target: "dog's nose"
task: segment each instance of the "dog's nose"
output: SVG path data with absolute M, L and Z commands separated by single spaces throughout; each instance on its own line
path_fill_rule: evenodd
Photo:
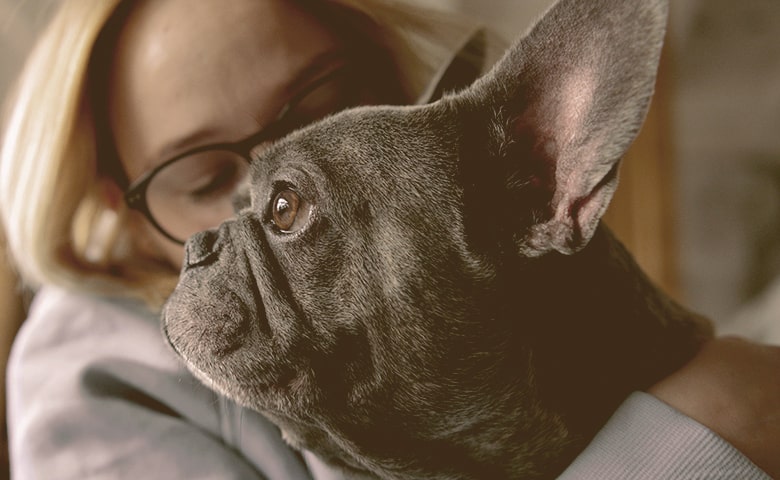
M 188 268 L 206 265 L 213 262 L 218 258 L 221 247 L 220 234 L 217 229 L 211 229 L 205 231 L 199 232 L 189 238 L 185 245 L 185 251 L 184 268 Z

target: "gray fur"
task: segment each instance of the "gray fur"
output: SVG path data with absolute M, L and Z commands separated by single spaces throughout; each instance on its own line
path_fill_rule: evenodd
M 189 241 L 180 283 L 164 309 L 165 335 L 193 372 L 218 391 L 274 419 L 292 445 L 311 450 L 350 473 L 390 479 L 553 479 L 581 450 L 629 392 L 649 386 L 686 362 L 711 331 L 708 323 L 678 307 L 653 286 L 599 220 L 615 188 L 617 163 L 636 135 L 650 102 L 667 14 L 665 0 L 562 0 L 486 75 L 470 87 L 425 107 L 365 107 L 343 112 L 288 136 L 252 165 L 251 205 L 217 230 L 198 234 Z M 302 228 L 294 233 L 279 232 L 269 220 L 269 203 L 280 187 L 296 191 L 312 208 Z

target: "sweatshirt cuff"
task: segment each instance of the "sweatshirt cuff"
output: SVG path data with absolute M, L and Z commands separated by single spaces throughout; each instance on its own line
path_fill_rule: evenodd
M 649 394 L 635 391 L 623 403 L 584 451 L 574 461 L 559 478 L 565 480 L 658 479 L 716 479 L 771 480 L 771 478 L 734 447 L 706 427 Z

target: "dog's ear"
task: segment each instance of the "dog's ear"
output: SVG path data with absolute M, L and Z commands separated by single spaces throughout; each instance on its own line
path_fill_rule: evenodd
M 462 97 L 471 105 L 487 105 L 489 110 L 481 115 L 490 132 L 475 124 L 471 130 L 481 128 L 494 158 L 500 160 L 506 188 L 517 202 L 531 204 L 510 206 L 522 216 L 531 211 L 521 230 L 515 233 L 515 240 L 524 255 L 537 256 L 553 250 L 568 254 L 576 252 L 590 240 L 616 188 L 618 162 L 635 138 L 644 119 L 653 91 L 668 13 L 667 0 L 562 0 L 552 7 L 524 38 L 515 43 L 502 60 Z

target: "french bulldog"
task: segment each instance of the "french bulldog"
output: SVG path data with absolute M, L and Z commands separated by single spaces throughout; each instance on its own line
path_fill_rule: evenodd
M 637 135 L 652 96 L 668 13 L 666 0 L 560 0 L 485 75 L 466 88 L 422 106 L 366 106 L 344 111 L 288 135 L 251 164 L 250 205 L 218 228 L 190 238 L 179 284 L 163 309 L 163 328 L 168 340 L 194 374 L 225 395 L 273 420 L 292 446 L 308 450 L 355 475 L 391 479 L 553 479 L 582 450 L 630 392 L 646 388 L 686 363 L 713 332 L 709 322 L 677 305 L 652 284 L 600 219 L 616 189 L 619 161 Z

